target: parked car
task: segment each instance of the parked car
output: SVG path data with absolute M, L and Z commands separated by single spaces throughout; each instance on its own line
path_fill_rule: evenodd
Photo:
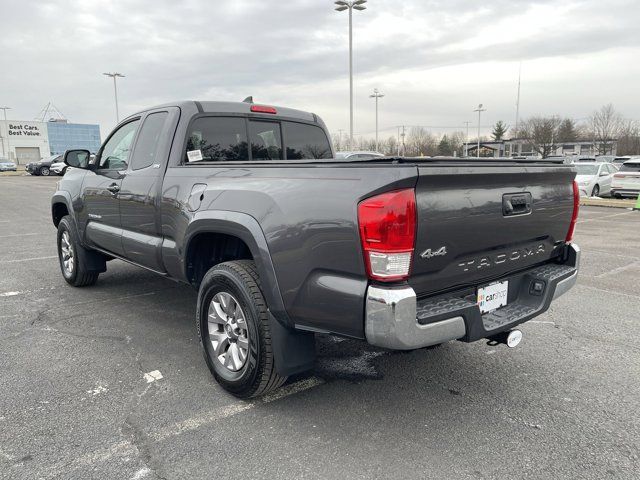
M 628 197 L 638 197 L 640 190 L 640 158 L 636 158 L 625 162 L 620 168 L 618 172 L 613 175 L 612 184 L 612 195 L 617 198 Z
M 0 172 L 5 171 L 17 171 L 17 167 L 16 165 L 13 161 L 9 161 L 7 158 L 1 157 L 0 158 Z
M 580 195 L 585 196 L 591 196 L 596 197 L 601 195 L 610 193 L 613 175 L 618 171 L 611 163 L 581 163 L 576 165 L 577 172 L 576 181 L 579 187 Z
M 246 103 L 216 102 L 181 102 L 148 109 L 124 119 L 108 137 L 92 162 L 88 150 L 70 150 L 64 156 L 69 169 L 52 198 L 52 219 L 57 231 L 59 265 L 66 283 L 79 287 L 94 284 L 110 259 L 119 258 L 192 286 L 198 290 L 195 325 L 207 365 L 218 382 L 231 393 L 243 398 L 261 395 L 282 385 L 288 376 L 314 367 L 316 331 L 358 339 L 387 349 L 410 350 L 454 340 L 469 342 L 485 339 L 515 347 L 523 335 L 514 327 L 546 311 L 553 301 L 576 283 L 580 250 L 572 241 L 580 201 L 573 166 L 540 160 L 485 159 L 469 163 L 458 158 L 334 158 L 326 126 L 317 115 L 293 109 Z
M 592 156 L 574 156 L 572 159 L 574 164 L 575 163 L 597 163 L 597 161 L 596 157 Z
M 52 172 L 58 175 L 62 176 L 66 173 L 68 166 L 64 161 L 64 155 L 60 160 L 56 162 L 51 164 L 50 168 L 50 172 Z M 96 156 L 92 153 L 90 159 L 92 159 Z
M 51 168 L 52 164 L 63 160 L 63 155 L 55 155 L 42 159 L 38 162 L 29 163 L 25 166 L 25 170 L 29 173 L 33 175 L 49 176 L 51 172 Z
M 378 152 L 372 151 L 343 151 L 335 153 L 335 158 L 340 159 L 363 159 L 363 160 L 383 157 L 386 156 Z

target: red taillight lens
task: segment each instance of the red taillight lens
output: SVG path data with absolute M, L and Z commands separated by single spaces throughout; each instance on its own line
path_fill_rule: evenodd
M 276 108 L 271 106 L 255 105 L 251 105 L 250 110 L 251 112 L 262 113 L 276 114 L 277 113 Z
M 370 278 L 381 281 L 394 281 L 406 279 L 409 275 L 414 247 L 416 223 L 416 205 L 415 192 L 412 188 L 381 194 L 364 200 L 358 204 L 358 218 L 361 240 L 367 271 Z
M 574 234 L 579 211 L 579 198 L 580 200 L 578 185 L 574 179 L 573 186 L 573 199 L 574 201 L 572 217 L 569 229 L 567 233 L 565 241 L 568 242 L 572 241 Z

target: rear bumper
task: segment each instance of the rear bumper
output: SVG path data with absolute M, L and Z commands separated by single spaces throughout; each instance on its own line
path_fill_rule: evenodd
M 414 290 L 408 286 L 397 288 L 385 288 L 372 285 L 368 287 L 366 302 L 365 333 L 367 341 L 372 345 L 399 350 L 407 350 L 425 347 L 456 339 L 470 342 L 491 336 L 531 319 L 547 310 L 554 299 L 565 293 L 575 285 L 579 269 L 580 249 L 576 244 L 568 244 L 561 263 L 550 263 L 499 279 L 509 281 L 508 305 L 489 313 L 481 314 L 475 298 L 475 288 L 469 288 L 444 295 L 417 300 Z M 544 289 L 539 293 L 532 293 L 533 282 L 542 282 Z
M 640 189 L 624 188 L 612 188 L 611 190 L 611 194 L 613 195 L 633 197 L 637 197 L 640 193 Z

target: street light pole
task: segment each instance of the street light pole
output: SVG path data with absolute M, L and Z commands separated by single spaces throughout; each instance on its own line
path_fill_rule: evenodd
M 384 95 L 379 92 L 377 88 L 374 88 L 374 93 L 369 97 L 371 98 L 375 98 L 375 122 L 376 128 L 375 132 L 376 152 L 379 151 L 378 130 L 379 130 L 378 125 L 378 99 L 384 97 Z
M 3 110 L 5 127 L 7 130 L 7 147 L 5 151 L 4 142 L 4 138 L 2 138 L 3 153 L 3 157 L 6 153 L 7 161 L 11 161 L 10 155 L 9 134 L 9 129 L 7 121 L 7 116 L 6 111 L 11 109 L 11 107 L 3 106 L 4 107 L 0 107 L 0 110 Z
M 115 123 L 119 123 L 119 117 L 118 100 L 117 91 L 116 78 L 119 77 L 125 77 L 125 76 L 117 72 L 112 72 L 114 73 L 103 73 L 105 76 L 113 78 L 114 92 L 115 101 L 116 115 L 117 122 Z
M 365 10 L 366 8 L 364 5 L 368 0 L 357 0 L 353 1 L 337 0 L 333 3 L 336 5 L 335 10 L 340 11 L 348 10 L 349 22 L 349 74 L 350 96 L 350 149 L 353 149 L 353 119 L 354 115 L 353 110 L 353 66 L 352 43 L 352 14 L 353 10 Z
M 477 157 L 479 160 L 480 156 L 480 128 L 481 116 L 481 112 L 485 111 L 487 110 L 483 108 L 483 104 L 479 104 L 477 109 L 473 110 L 474 112 L 478 112 L 478 128 L 477 149 Z

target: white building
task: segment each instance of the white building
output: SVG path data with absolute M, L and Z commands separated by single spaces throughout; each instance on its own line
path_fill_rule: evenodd
M 50 155 L 50 150 L 47 126 L 47 122 L 2 120 L 0 123 L 0 157 L 7 158 L 17 163 L 23 165 L 30 162 L 39 160 Z

